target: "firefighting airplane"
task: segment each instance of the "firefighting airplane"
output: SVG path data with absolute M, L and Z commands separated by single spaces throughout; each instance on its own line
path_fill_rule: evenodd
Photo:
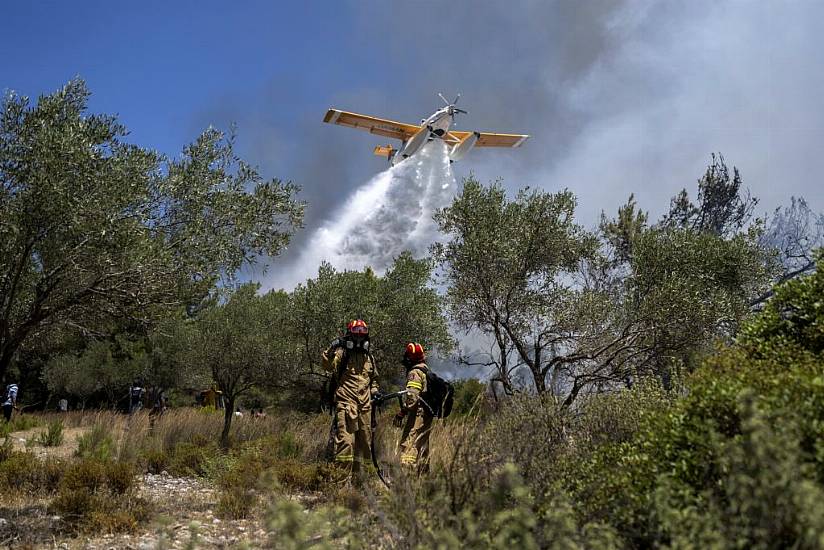
M 472 147 L 519 147 L 530 137 L 529 135 L 474 132 L 450 130 L 456 114 L 468 114 L 465 110 L 455 107 L 460 95 L 451 103 L 446 100 L 442 94 L 438 94 L 447 106 L 438 110 L 429 117 L 421 120 L 420 125 L 408 124 L 330 108 L 324 118 L 324 122 L 365 130 L 373 134 L 398 139 L 402 142 L 400 149 L 395 149 L 390 145 L 374 147 L 374 155 L 387 157 L 392 166 L 418 152 L 425 143 L 436 138 L 443 140 L 448 148 L 450 161 L 456 161 L 463 157 Z

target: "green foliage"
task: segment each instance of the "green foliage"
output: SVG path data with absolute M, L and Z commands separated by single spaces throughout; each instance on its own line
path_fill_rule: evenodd
M 278 482 L 284 487 L 290 490 L 303 493 L 308 492 L 315 492 L 323 489 L 327 486 L 327 482 L 332 474 L 331 466 L 323 463 L 309 463 L 299 460 L 290 459 L 279 461 L 274 468 L 275 476 Z
M 450 206 L 438 212 L 435 217 L 441 231 L 449 235 L 449 242 L 434 244 L 433 251 L 443 271 L 447 292 L 446 298 L 451 316 L 464 329 L 476 328 L 494 337 L 499 351 L 499 377 L 508 389 L 512 389 L 511 374 L 504 364 L 513 346 L 518 357 L 530 370 L 536 390 L 541 394 L 547 390 L 546 379 L 561 362 L 550 360 L 550 341 L 560 355 L 577 347 L 567 336 L 588 333 L 589 318 L 600 308 L 601 298 L 590 290 L 573 284 L 581 264 L 596 255 L 598 244 L 596 238 L 574 222 L 575 198 L 571 192 L 548 193 L 535 190 L 522 190 L 511 201 L 500 183 L 484 186 L 470 177 L 464 181 L 463 189 Z
M 125 142 L 127 131 L 114 117 L 87 113 L 89 92 L 83 82 L 75 79 L 53 95 L 41 96 L 33 107 L 28 98 L 10 94 L 3 100 L 0 118 L 0 292 L 6 330 L 0 331 L 0 375 L 6 370 L 13 355 L 31 336 L 68 323 L 86 329 L 99 328 L 112 320 L 145 321 L 186 304 L 199 301 L 222 275 L 232 276 L 246 260 L 264 255 L 275 256 L 302 221 L 303 205 L 294 200 L 295 187 L 277 180 L 265 181 L 254 168 L 235 157 L 232 140 L 209 128 L 175 160 Z
M 473 413 L 478 413 L 484 410 L 487 389 L 487 385 L 474 378 L 468 379 L 460 379 L 452 382 L 454 389 L 453 405 L 452 414 L 457 416 Z
M 39 426 L 40 422 L 35 416 L 28 414 L 13 414 L 11 422 L 4 422 L 0 423 L 0 437 L 7 437 L 10 433 L 29 430 Z
M 433 265 L 427 260 L 415 260 L 408 252 L 399 255 L 381 278 L 368 268 L 363 271 L 337 271 L 327 263 L 320 266 L 317 277 L 297 286 L 290 296 L 289 338 L 294 342 L 294 361 L 302 370 L 320 374 L 319 354 L 335 336 L 342 336 L 342 330 L 351 319 L 362 318 L 370 325 L 370 337 L 379 371 L 384 381 L 395 380 L 401 373 L 400 360 L 405 344 L 411 341 L 421 342 L 429 352 L 449 353 L 454 345 L 442 309 L 442 302 L 436 291 L 429 283 Z M 296 399 L 305 398 L 307 381 L 299 382 L 303 396 L 297 394 Z M 312 407 L 317 407 L 319 393 L 311 393 Z M 318 390 L 322 377 L 312 380 L 318 386 L 310 389 Z
M 633 193 L 631 194 L 626 204 L 618 208 L 618 217 L 613 220 L 607 218 L 606 213 L 601 213 L 600 231 L 614 252 L 613 261 L 618 264 L 627 262 L 633 257 L 635 245 L 641 235 L 647 228 L 648 214 L 638 209 Z
M 7 496 L 20 495 L 24 493 L 39 494 L 47 494 L 55 492 L 63 475 L 64 464 L 54 459 L 39 459 L 32 454 L 12 451 L 4 447 L 2 459 L 0 463 L 0 491 Z
M 815 255 L 818 269 L 808 276 L 790 281 L 776 288 L 775 293 L 764 309 L 741 333 L 739 340 L 745 345 L 760 353 L 768 353 L 772 347 L 784 345 L 795 345 L 814 353 L 824 353 L 824 272 L 820 269 L 824 259 L 824 249 L 820 249 Z
M 0 444 L 0 463 L 6 460 L 13 454 L 14 450 L 13 442 L 10 437 L 5 437 L 1 446 Z
M 168 470 L 170 474 L 180 476 L 196 476 L 210 478 L 214 477 L 220 458 L 222 454 L 216 442 L 212 441 L 207 442 L 202 440 L 193 442 L 182 442 L 176 446 L 168 459 Z
M 147 502 L 134 494 L 134 481 L 136 472 L 130 464 L 92 459 L 82 459 L 68 466 L 59 486 L 57 495 L 50 505 L 50 510 L 61 515 L 66 522 L 78 531 L 110 533 L 124 531 L 133 531 L 150 517 L 150 509 Z
M 95 423 L 89 431 L 78 438 L 78 448 L 76 452 L 76 456 L 86 459 L 92 459 L 102 461 L 107 461 L 113 459 L 115 455 L 116 447 L 114 439 L 110 429 L 102 423 Z
M 694 349 L 710 342 L 714 336 L 722 334 L 725 328 L 737 326 L 749 312 L 749 300 L 770 278 L 764 267 L 765 257 L 758 247 L 756 233 L 738 235 L 725 239 L 711 233 L 703 233 L 686 229 L 654 228 L 646 231 L 638 238 L 630 264 L 632 274 L 627 281 L 629 314 L 642 321 L 647 330 L 644 336 L 660 348 L 673 350 Z
M 185 353 L 187 363 L 198 365 L 209 373 L 223 393 L 227 403 L 224 426 L 221 436 L 221 443 L 227 448 L 236 398 L 257 386 L 281 387 L 289 378 L 291 365 L 285 361 L 287 343 L 281 332 L 287 312 L 288 299 L 286 293 L 273 291 L 261 296 L 257 295 L 258 284 L 245 284 L 236 289 L 224 304 L 215 304 L 203 311 L 188 332 Z
M 217 509 L 218 514 L 228 518 L 239 519 L 248 517 L 257 504 L 261 490 L 264 486 L 262 477 L 264 472 L 274 464 L 277 459 L 274 455 L 262 452 L 259 448 L 252 447 L 246 450 L 240 454 L 226 471 L 222 473 L 217 480 L 217 484 L 221 491 Z
M 279 550 L 304 550 L 308 549 L 329 550 L 333 548 L 361 548 L 365 546 L 363 534 L 358 523 L 358 516 L 338 506 L 316 508 L 311 510 L 306 510 L 297 502 L 275 494 L 266 508 L 264 525 L 268 535 L 267 547 Z
M 131 341 L 128 334 L 119 334 L 106 340 L 91 340 L 82 344 L 78 353 L 72 352 L 53 355 L 46 363 L 40 377 L 50 391 L 57 395 L 78 397 L 82 409 L 90 396 L 99 392 L 104 394 L 108 405 L 114 407 L 132 381 L 145 371 L 145 351 L 141 340 Z
M 42 445 L 48 447 L 54 447 L 62 445 L 64 440 L 63 427 L 63 422 L 60 420 L 48 423 L 47 429 L 41 432 L 38 437 L 38 442 Z
M 733 167 L 732 175 L 726 165 L 723 155 L 713 153 L 709 164 L 704 174 L 698 181 L 697 203 L 693 203 L 685 189 L 672 199 L 669 211 L 662 220 L 664 226 L 688 229 L 700 233 L 706 233 L 722 237 L 728 237 L 738 233 L 745 229 L 750 221 L 757 202 L 755 198 L 742 194 L 742 179 L 737 168 Z

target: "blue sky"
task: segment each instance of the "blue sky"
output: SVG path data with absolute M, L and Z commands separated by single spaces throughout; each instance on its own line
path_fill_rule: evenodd
M 824 65 L 820 60 L 824 30 L 824 2 L 817 0 L 696 0 L 689 2 L 638 0 L 526 0 L 510 2 L 487 0 L 392 2 L 370 0 L 335 2 L 14 2 L 3 6 L 0 87 L 31 96 L 53 91 L 77 74 L 86 80 L 92 92 L 91 111 L 118 114 L 136 143 L 174 155 L 210 124 L 222 129 L 237 123 L 239 154 L 269 176 L 299 183 L 309 204 L 307 226 L 281 261 L 288 262 L 344 199 L 387 165 L 370 151 L 381 142 L 373 136 L 321 124 L 325 109 L 335 107 L 415 122 L 441 105 L 436 92 L 451 96 L 462 91 L 461 106 L 469 110 L 459 129 L 530 133 L 534 137 L 519 151 L 474 151 L 454 168 L 459 178 L 473 172 L 484 182 L 499 177 L 513 190 L 526 185 L 552 190 L 571 188 L 579 197 L 579 220 L 594 225 L 601 211 L 614 212 L 631 192 L 655 218 L 682 187 L 692 190 L 714 150 L 738 167 L 765 214 L 794 195 L 804 195 L 816 211 L 824 210 L 822 188 L 824 129 Z
M 134 140 L 173 155 L 201 129 L 199 113 L 211 110 L 224 99 L 231 102 L 253 101 L 252 94 L 280 75 L 290 78 L 300 75 L 290 100 L 324 106 L 329 87 L 348 78 L 347 68 L 355 64 L 363 68 L 366 79 L 373 64 L 362 57 L 345 30 L 352 22 L 338 3 L 312 3 L 238 2 L 228 9 L 226 2 L 19 2 L 3 7 L 5 54 L 0 62 L 2 85 L 32 96 L 53 90 L 77 74 L 86 80 L 93 92 L 92 110 L 117 113 L 132 131 Z M 287 105 L 270 116 L 288 120 L 294 113 Z

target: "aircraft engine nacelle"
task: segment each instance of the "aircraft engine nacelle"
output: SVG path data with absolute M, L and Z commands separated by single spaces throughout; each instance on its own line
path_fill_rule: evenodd
M 457 144 L 453 146 L 449 154 L 450 161 L 456 161 L 460 159 L 475 146 L 480 136 L 479 132 L 472 132 Z
M 431 127 L 427 126 L 418 131 L 412 138 L 408 140 L 405 146 L 401 152 L 401 158 L 408 158 L 417 152 L 426 142 L 430 135 L 432 130 Z

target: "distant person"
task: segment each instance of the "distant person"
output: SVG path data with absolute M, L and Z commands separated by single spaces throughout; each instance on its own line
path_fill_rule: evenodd
M 68 410 L 68 403 L 67 399 L 63 398 L 58 401 L 58 411 L 61 412 L 67 412 Z
M 237 417 L 243 417 L 243 413 L 241 409 L 241 407 L 237 407 L 237 408 L 234 414 Z
M 424 471 L 428 468 L 429 452 L 429 440 L 434 418 L 433 412 L 421 396 L 428 391 L 427 376 L 428 368 L 425 362 L 425 353 L 422 345 L 418 343 L 408 343 L 404 352 L 402 362 L 406 369 L 406 393 L 401 410 L 397 414 L 394 421 L 395 426 L 403 428 L 400 443 L 400 461 L 402 466 Z
M 17 407 L 18 389 L 18 385 L 14 383 L 10 383 L 6 387 L 2 405 L 4 418 L 6 422 L 11 422 L 12 414 Z
M 156 394 L 152 409 L 152 415 L 162 415 L 166 410 L 168 405 L 168 401 L 166 396 L 165 391 L 161 390 Z
M 130 386 L 129 393 L 129 414 L 132 414 L 143 407 L 143 398 L 145 394 L 145 390 L 139 380 L 137 380 Z

